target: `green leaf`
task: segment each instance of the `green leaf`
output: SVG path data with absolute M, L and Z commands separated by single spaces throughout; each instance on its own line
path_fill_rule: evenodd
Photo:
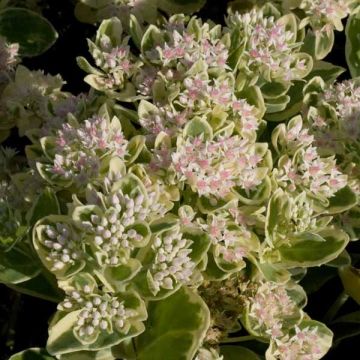
M 38 263 L 37 263 L 36 259 L 32 258 L 30 248 L 21 249 L 17 246 L 6 252 L 0 251 L 0 283 L 11 284 L 17 284 L 28 280 L 38 275 L 41 270 Z
M 266 218 L 265 228 L 266 240 L 270 244 L 272 244 L 273 238 L 275 234 L 274 234 L 279 224 L 279 217 L 288 217 L 289 209 L 289 202 L 287 194 L 281 189 L 277 189 L 274 193 L 270 199 L 267 211 Z
M 350 70 L 351 76 L 354 78 L 360 76 L 360 39 L 359 35 L 360 31 L 360 9 L 358 12 L 350 16 L 347 21 L 346 30 L 346 45 L 345 49 L 346 55 L 346 60 Z
M 48 50 L 55 42 L 58 36 L 58 34 L 49 21 L 38 14 L 29 10 L 21 8 L 7 8 L 0 12 L 0 35 L 5 36 L 10 43 L 19 43 L 20 47 L 19 51 L 20 55 L 28 57 L 36 56 L 41 54 Z
M 203 7 L 206 2 L 206 0 L 158 0 L 158 7 L 169 14 L 174 14 L 181 13 L 190 14 L 198 11 Z
M 55 360 L 55 358 L 48 354 L 48 353 L 45 349 L 37 348 L 31 348 L 26 350 L 25 350 L 13 355 L 8 359 L 11 360 Z
M 107 267 L 104 272 L 104 276 L 107 281 L 113 286 L 115 290 L 120 290 L 124 284 L 124 282 L 130 280 L 140 271 L 141 267 L 141 263 L 136 259 L 129 259 L 126 264 L 124 264 L 114 267 Z
M 39 220 L 44 217 L 52 214 L 56 215 L 60 213 L 60 209 L 58 201 L 56 195 L 52 189 L 47 187 L 39 196 L 36 200 L 31 209 L 27 215 L 27 221 L 30 226 L 32 226 Z
M 103 36 L 108 37 L 112 43 L 113 47 L 120 46 L 122 43 L 122 36 L 123 30 L 121 22 L 117 17 L 113 17 L 109 19 L 107 19 L 102 21 L 98 29 L 96 37 L 96 44 L 98 45 L 100 42 Z
M 267 263 L 263 263 L 257 262 L 256 265 L 267 281 L 269 281 L 281 283 L 285 283 L 290 279 L 290 275 L 289 271 L 281 268 L 279 268 L 275 265 L 274 265 Z
M 55 277 L 50 274 L 45 275 L 41 272 L 39 275 L 29 280 L 15 285 L 13 284 L 7 284 L 7 286 L 21 293 L 53 302 L 58 303 L 62 300 L 64 296 L 62 292 L 58 289 Z
M 162 38 L 162 34 L 160 30 L 154 25 L 150 25 L 147 29 L 141 41 L 141 51 L 144 55 L 147 51 L 151 51 L 153 48 L 157 47 L 156 46 Z
M 273 99 L 266 99 L 265 105 L 266 107 L 266 112 L 267 114 L 271 114 L 276 112 L 283 111 L 286 107 L 290 101 L 290 97 L 287 95 L 283 95 Z
M 279 266 L 287 268 L 296 267 L 305 267 L 318 266 L 334 259 L 344 250 L 349 240 L 348 235 L 343 231 L 339 229 L 325 229 L 317 234 L 309 233 L 303 233 L 298 237 L 293 239 L 292 244 L 289 245 L 285 244 L 278 247 L 275 251 L 279 254 L 280 258 L 277 263 Z M 271 261 L 270 256 L 268 259 Z
M 352 323 L 356 323 L 360 324 L 360 310 L 342 316 L 334 320 L 333 323 L 339 323 L 343 322 Z M 359 330 L 360 332 L 360 327 Z
M 345 266 L 349 266 L 351 263 L 351 258 L 349 254 L 345 249 L 338 257 L 331 261 L 326 264 L 327 266 L 335 268 L 339 268 Z
M 91 65 L 90 64 L 84 57 L 77 57 L 76 60 L 79 67 L 84 71 L 89 74 L 92 74 L 100 76 L 104 75 L 103 73 L 96 68 Z
M 329 205 L 326 211 L 329 214 L 335 214 L 343 212 L 350 209 L 357 204 L 357 199 L 356 195 L 351 189 L 349 186 L 345 186 L 345 187 L 336 192 L 334 196 L 330 198 Z
M 143 30 L 140 24 L 135 16 L 131 14 L 130 17 L 130 25 L 129 29 L 132 40 L 139 50 L 141 49 L 141 40 L 143 36 Z
M 136 136 L 132 137 L 128 144 L 127 149 L 128 153 L 126 154 L 125 159 L 127 163 L 131 163 L 135 161 L 141 152 L 144 147 L 145 143 L 145 137 L 141 135 L 134 135 Z
M 320 31 L 316 30 L 315 32 L 308 32 L 305 38 L 303 47 L 301 50 L 313 56 L 315 59 L 320 60 L 326 57 L 332 49 L 334 44 L 334 33 L 333 29 L 328 29 L 330 30 Z
M 138 360 L 168 359 L 185 360 L 192 359 L 203 340 L 210 323 L 210 314 L 206 305 L 200 297 L 190 289 L 184 287 L 171 296 L 156 302 L 150 302 L 148 310 L 149 314 L 149 318 L 145 324 L 146 331 L 135 339 L 135 343 Z
M 77 2 L 75 6 L 74 13 L 75 16 L 78 21 L 86 23 L 92 24 L 96 23 L 97 19 L 97 14 L 96 9 L 94 9 L 87 5 L 81 2 Z
M 59 360 L 115 360 L 115 358 L 112 353 L 112 348 L 107 348 L 109 349 L 104 349 L 97 351 L 80 351 L 67 354 L 60 355 Z
M 118 294 L 120 295 L 119 301 L 124 301 L 124 306 L 133 310 L 137 315 L 132 322 L 130 328 L 126 333 L 120 332 L 113 328 L 113 332 L 101 331 L 93 342 L 80 342 L 75 333 L 74 328 L 77 323 L 79 314 L 83 310 L 77 310 L 69 313 L 59 312 L 55 315 L 49 328 L 49 336 L 47 344 L 47 348 L 48 352 L 54 355 L 58 355 L 70 353 L 76 351 L 91 351 L 104 349 L 118 344 L 126 339 L 136 336 L 144 331 L 144 326 L 142 322 L 147 318 L 145 305 L 138 295 L 132 292 Z
M 360 305 L 360 270 L 357 269 L 351 266 L 345 266 L 339 269 L 339 274 L 346 293 L 350 296 Z
M 187 123 L 184 129 L 184 135 L 186 136 L 193 137 L 197 137 L 202 135 L 206 140 L 211 140 L 213 136 L 213 132 L 211 127 L 207 121 L 199 117 L 196 117 Z
M 224 355 L 224 360 L 259 360 L 261 359 L 259 355 L 258 355 L 252 351 L 244 347 L 240 346 L 221 346 L 220 349 L 220 353 L 223 357 Z
M 266 114 L 266 119 L 269 121 L 281 121 L 289 119 L 300 112 L 303 105 L 303 91 L 304 87 L 307 83 L 303 81 L 294 81 L 294 85 L 290 87 L 289 91 L 286 93 L 290 97 L 290 101 L 287 105 L 286 109 L 282 111 L 271 114 Z M 323 61 L 315 61 L 312 72 L 304 79 L 308 81 L 314 77 L 319 76 L 326 82 L 331 83 L 335 81 L 337 77 L 345 71 L 344 67 L 337 66 L 327 62 Z
M 290 87 L 291 83 L 279 82 L 274 82 L 269 82 L 264 84 L 261 88 L 261 90 L 265 99 L 272 99 L 286 94 Z
M 345 68 L 331 64 L 331 63 L 323 61 L 316 61 L 315 63 L 314 61 L 314 66 L 312 71 L 306 79 L 307 80 L 316 76 L 320 76 L 325 82 L 329 82 L 330 83 L 334 82 L 339 75 L 345 72 Z

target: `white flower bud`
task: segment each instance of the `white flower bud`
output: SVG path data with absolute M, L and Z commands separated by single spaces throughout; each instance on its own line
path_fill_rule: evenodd
M 103 320 L 100 322 L 100 327 L 102 330 L 106 330 L 108 326 L 107 321 Z
M 92 326 L 87 326 L 86 329 L 86 333 L 89 337 L 90 336 L 94 333 L 94 327 Z
M 94 241 L 96 245 L 100 246 L 103 242 L 103 240 L 101 236 L 95 236 Z
M 105 239 L 109 239 L 112 235 L 111 231 L 109 230 L 105 230 L 103 233 L 103 238 Z
M 101 301 L 102 300 L 98 297 L 95 297 L 93 300 L 93 304 L 97 306 L 100 305 Z
M 68 254 L 64 254 L 63 256 L 62 254 L 61 260 L 65 263 L 69 262 L 70 260 L 70 256 Z

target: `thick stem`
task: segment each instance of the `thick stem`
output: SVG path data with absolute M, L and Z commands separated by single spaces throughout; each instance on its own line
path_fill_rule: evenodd
M 330 307 L 324 316 L 323 321 L 326 323 L 328 323 L 332 321 L 333 320 L 340 309 L 345 303 L 348 299 L 349 297 L 350 296 L 346 294 L 345 291 L 342 291 L 339 296 L 338 296 L 334 302 Z
M 221 343 L 225 344 L 228 343 L 232 343 L 243 342 L 247 341 L 256 340 L 256 337 L 254 336 L 249 335 L 247 336 L 242 336 L 230 338 L 228 338 L 221 340 Z

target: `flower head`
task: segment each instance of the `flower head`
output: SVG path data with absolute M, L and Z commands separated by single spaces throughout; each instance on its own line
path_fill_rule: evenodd
M 172 154 L 172 164 L 180 181 L 186 181 L 199 195 L 212 196 L 222 198 L 229 194 L 234 187 L 238 186 L 246 190 L 251 190 L 261 183 L 262 179 L 259 175 L 259 164 L 263 158 L 256 153 L 255 146 L 238 136 L 218 138 L 218 140 L 206 141 L 200 138 L 188 139 Z

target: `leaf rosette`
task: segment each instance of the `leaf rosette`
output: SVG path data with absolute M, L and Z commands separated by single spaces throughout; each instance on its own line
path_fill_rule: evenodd
M 129 338 L 136 336 L 141 333 L 144 329 L 143 321 L 147 319 L 147 314 L 145 304 L 135 292 L 108 293 L 98 287 L 94 278 L 89 273 L 81 273 L 74 276 L 71 280 L 60 284 L 66 293 L 66 297 L 58 306 L 58 310 L 51 323 L 49 329 L 49 337 L 47 345 L 47 349 L 50 354 L 57 355 L 69 353 L 82 350 L 90 350 L 94 351 L 113 346 Z

